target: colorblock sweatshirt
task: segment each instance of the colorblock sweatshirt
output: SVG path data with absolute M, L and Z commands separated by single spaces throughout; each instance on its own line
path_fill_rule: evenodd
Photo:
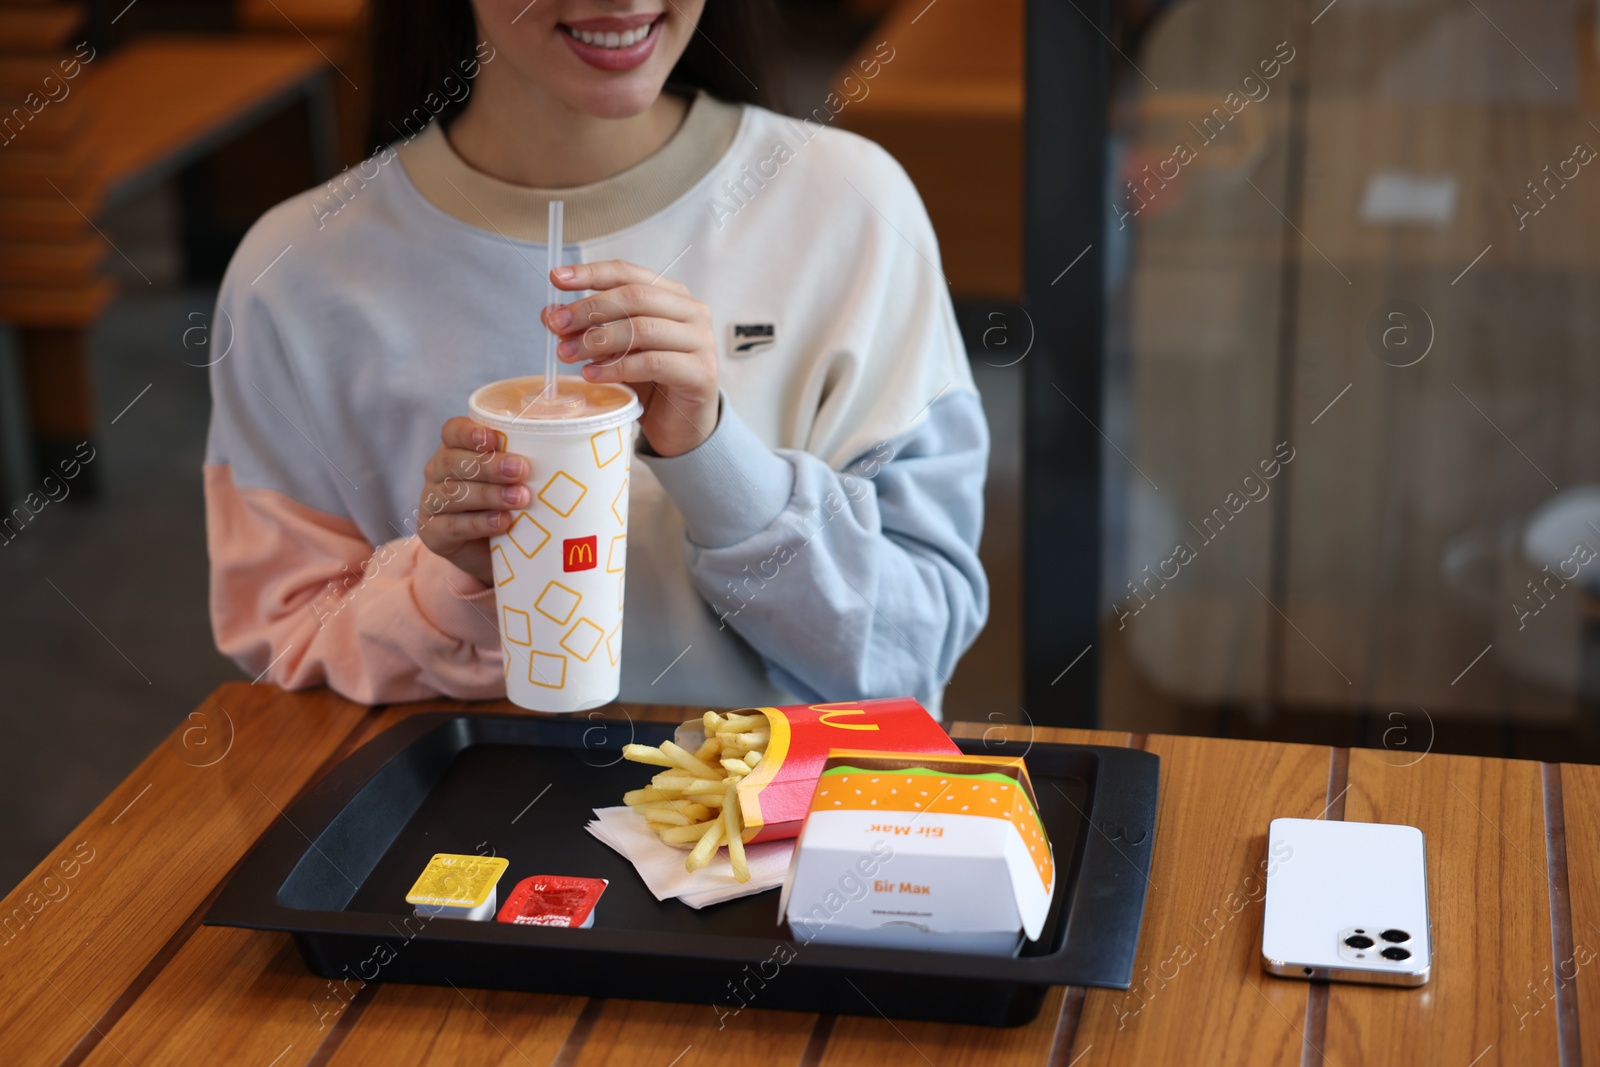
M 428 550 L 416 537 L 424 465 L 476 386 L 537 371 L 542 363 L 546 204 L 555 196 L 567 203 L 563 263 L 623 258 L 678 280 L 711 309 L 718 333 L 721 406 L 716 430 L 693 451 L 662 459 L 641 443 L 632 472 L 621 699 L 734 707 L 914 695 L 937 714 L 943 686 L 986 619 L 988 592 L 978 553 L 988 438 L 929 222 L 911 181 L 887 153 L 856 135 L 699 95 L 671 140 L 639 165 L 594 185 L 546 191 L 503 183 L 466 166 L 437 125 L 267 213 L 247 234 L 226 273 L 211 330 L 213 412 L 205 471 L 213 626 L 218 646 L 248 674 L 291 688 L 325 684 L 362 703 L 505 694 L 493 590 Z

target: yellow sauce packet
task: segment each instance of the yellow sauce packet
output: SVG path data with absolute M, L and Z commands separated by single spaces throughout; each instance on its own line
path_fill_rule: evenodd
M 433 856 L 406 896 L 406 903 L 438 907 L 477 908 L 488 900 L 509 863 L 506 858 L 445 854 L 440 853 Z

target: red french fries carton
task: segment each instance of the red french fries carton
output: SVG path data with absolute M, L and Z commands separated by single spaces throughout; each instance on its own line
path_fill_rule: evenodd
M 869 748 L 881 752 L 936 755 L 960 755 L 959 750 L 936 720 L 913 698 L 889 698 L 806 705 L 739 709 L 738 715 L 763 714 L 769 725 L 769 739 L 760 764 L 736 786 L 745 829 L 741 836 L 746 843 L 797 837 L 804 823 L 824 764 L 832 750 Z M 704 740 L 702 719 L 680 725 L 675 741 L 693 753 Z

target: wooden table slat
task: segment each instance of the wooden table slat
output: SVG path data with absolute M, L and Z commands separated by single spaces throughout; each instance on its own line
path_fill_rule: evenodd
M 930 1062 L 942 1067 L 975 1067 L 980 1064 L 1013 1067 L 1044 1064 L 1052 1050 L 1063 1003 L 1064 988 L 1052 987 L 1038 1016 L 1031 1023 L 1015 1028 L 980 1027 L 886 1019 L 867 1016 L 840 1016 L 836 1022 L 820 1067 L 870 1064 L 879 1067 L 923 1067 Z
M 1309 984 L 1265 977 L 1260 968 L 1261 903 L 1268 822 L 1278 816 L 1315 817 L 1326 808 L 1330 748 L 1153 735 L 1144 747 L 1161 758 L 1161 793 L 1150 890 L 1136 963 L 1134 986 L 1130 991 L 1089 989 L 1070 1056 L 1093 1050 L 1091 1063 L 1198 1063 L 1225 1052 L 1227 1063 L 1299 1065 Z
M 357 1024 L 346 1033 L 327 1063 L 332 1067 L 404 1067 L 427 1064 L 470 1064 L 474 1067 L 544 1065 L 554 1063 L 588 1002 L 587 998 L 433 986 L 385 985 L 376 987 Z
M 572 1067 L 634 1067 L 639 1064 L 681 1067 L 795 1067 L 800 1064 L 819 1019 L 815 1014 L 761 1009 L 753 1006 L 737 1012 L 719 1011 L 711 1005 L 681 1004 L 607 999 L 602 1005 L 594 1029 L 571 1060 Z
M 249 1062 L 266 1052 L 263 1063 L 278 1057 L 275 1067 L 306 1063 L 330 1037 L 350 1024 L 349 1004 L 360 991 L 310 973 L 288 936 L 266 932 L 204 927 L 193 930 L 146 990 L 135 990 L 133 999 L 93 1049 L 85 1064 L 124 1063 L 123 1053 L 139 1064 L 162 1062 L 185 1063 L 226 1054 L 227 1062 Z M 418 710 L 414 706 L 366 713 L 347 733 L 335 754 L 341 757 Z M 203 998 L 207 1010 L 195 1011 L 196 996 Z M 289 806 L 285 799 L 273 798 L 285 808 Z M 224 932 L 238 937 L 218 938 Z
M 264 1065 L 276 1061 L 277 1067 L 305 1063 L 339 1018 L 339 1004 L 327 991 L 327 980 L 310 973 L 288 934 L 203 926 L 193 934 L 82 1062 L 87 1067 L 125 1067 L 129 1061 L 142 1067 L 210 1062 Z
M 1351 752 L 1345 820 L 1400 823 L 1417 826 L 1426 837 L 1430 906 L 1435 941 L 1433 977 L 1428 985 L 1412 991 L 1337 982 L 1330 989 L 1324 1054 L 1334 1064 L 1384 1062 L 1468 1064 L 1491 1048 L 1494 1065 L 1546 1065 L 1558 1063 L 1556 1013 L 1552 1008 L 1519 1020 L 1517 1005 L 1529 998 L 1525 983 L 1541 980 L 1552 961 L 1542 787 L 1539 763 L 1429 754 L 1420 759 L 1387 751 L 1359 750 Z
M 1547 1014 L 1553 1010 L 1557 982 L 1570 982 L 1579 1018 L 1581 1062 L 1600 1065 L 1600 767 L 1564 764 L 1559 767 L 1564 810 L 1567 881 L 1571 918 L 1572 956 L 1556 960 L 1551 972 L 1534 975 L 1515 990 L 1520 1013 Z
M 0 1035 L 28 1034 L 27 1043 L 7 1050 L 7 1064 L 56 1064 L 88 1035 L 213 890 L 263 830 L 279 817 L 276 805 L 286 804 L 370 711 L 324 690 L 290 697 L 278 689 L 238 683 L 222 687 L 133 772 L 88 818 L 0 903 L 0 920 L 6 931 L 0 954 L 8 995 L 0 1003 Z M 232 742 L 219 759 L 210 754 L 228 738 L 230 721 Z

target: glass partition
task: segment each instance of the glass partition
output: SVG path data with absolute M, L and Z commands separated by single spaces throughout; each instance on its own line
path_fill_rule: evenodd
M 1595 4 L 1346 0 L 1311 6 L 1244 0 L 1186 0 L 1137 14 L 1121 9 L 1114 39 L 1106 243 L 1107 411 L 1120 452 L 1108 450 L 1106 540 L 1102 576 L 1107 683 L 1102 722 L 1116 727 L 1315 737 L 1420 751 L 1428 744 L 1522 755 L 1595 756 L 1596 591 L 1600 589 L 1600 363 L 1596 359 L 1595 240 L 1600 180 L 1588 171 L 1600 145 Z

